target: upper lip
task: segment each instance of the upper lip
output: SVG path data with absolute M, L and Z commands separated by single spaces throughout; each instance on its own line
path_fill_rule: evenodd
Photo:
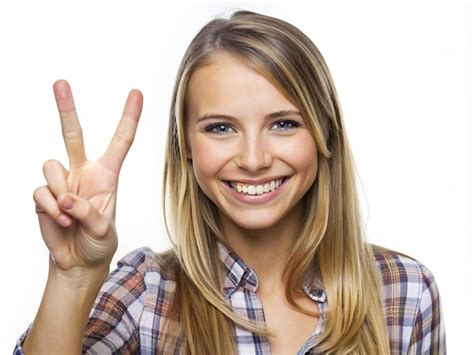
M 287 177 L 287 175 L 280 175 L 278 176 L 270 177 L 266 177 L 258 179 L 240 179 L 224 180 L 234 183 L 245 184 L 254 185 L 258 185 L 268 183 L 275 180 L 282 179 Z

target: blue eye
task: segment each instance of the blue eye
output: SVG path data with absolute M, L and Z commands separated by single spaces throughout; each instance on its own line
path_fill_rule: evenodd
M 273 124 L 277 131 L 278 130 L 286 130 L 294 128 L 297 128 L 299 125 L 300 124 L 295 121 L 291 120 L 279 120 Z
M 225 135 L 230 134 L 233 128 L 230 124 L 223 122 L 219 122 L 217 123 L 211 124 L 205 127 L 205 132 L 218 135 Z M 272 123 L 272 130 L 285 131 L 299 127 L 300 125 L 299 123 L 293 120 L 279 120 Z
M 228 134 L 230 128 L 232 127 L 227 124 L 223 123 L 219 123 L 215 124 L 212 124 L 208 126 L 205 127 L 205 131 L 210 133 L 217 134 Z

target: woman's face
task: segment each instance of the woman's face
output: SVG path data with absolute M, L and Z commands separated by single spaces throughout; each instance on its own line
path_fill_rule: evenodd
M 317 152 L 315 144 L 302 116 L 297 112 L 297 108 L 286 99 L 270 82 L 228 54 L 219 54 L 213 64 L 198 69 L 192 76 L 189 83 L 187 127 L 188 157 L 191 161 L 197 181 L 204 193 L 215 203 L 221 216 L 246 229 L 260 229 L 274 226 L 297 205 L 314 181 L 317 174 Z M 277 114 L 282 111 L 290 112 Z

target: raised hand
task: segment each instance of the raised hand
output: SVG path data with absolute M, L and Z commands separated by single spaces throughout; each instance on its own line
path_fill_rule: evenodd
M 70 169 L 66 170 L 58 160 L 47 160 L 42 168 L 48 185 L 36 188 L 33 195 L 36 205 L 42 237 L 50 253 L 53 264 L 61 270 L 65 271 L 106 266 L 108 267 L 117 248 L 118 242 L 115 223 L 116 198 L 120 169 L 134 139 L 143 103 L 143 96 L 139 90 L 130 90 L 122 116 L 111 142 L 103 156 L 98 161 L 89 161 L 86 156 L 81 127 L 77 116 L 70 86 L 65 80 L 59 80 L 52 85 L 61 120 L 62 132 L 68 155 Z

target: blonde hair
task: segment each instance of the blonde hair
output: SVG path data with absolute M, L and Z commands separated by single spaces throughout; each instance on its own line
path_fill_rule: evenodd
M 196 181 L 191 164 L 187 158 L 185 136 L 187 87 L 192 74 L 200 67 L 210 64 L 218 52 L 233 55 L 272 83 L 291 102 L 301 111 L 316 143 L 318 154 L 318 173 L 315 181 L 304 197 L 306 218 L 299 237 L 288 260 L 284 276 L 286 282 L 285 295 L 289 303 L 305 314 L 319 316 L 301 308 L 294 299 L 308 271 L 317 271 L 327 296 L 328 306 L 324 328 L 317 340 L 316 351 L 328 353 L 389 354 L 389 342 L 381 298 L 382 287 L 371 246 L 365 240 L 361 225 L 355 181 L 353 160 L 344 127 L 337 93 L 328 68 L 319 50 L 307 36 L 291 24 L 273 17 L 248 11 L 236 11 L 229 19 L 217 18 L 210 21 L 196 35 L 187 49 L 180 65 L 172 97 L 164 171 L 163 202 L 166 226 L 173 248 L 162 255 L 176 274 L 176 297 L 167 317 L 165 337 L 159 345 L 163 353 L 171 341 L 181 340 L 185 354 L 231 354 L 237 351 L 234 342 L 232 324 L 236 324 L 262 336 L 272 336 L 268 329 L 235 315 L 223 296 L 223 269 L 217 253 L 216 240 L 226 245 L 218 220 L 216 206 L 202 191 Z

